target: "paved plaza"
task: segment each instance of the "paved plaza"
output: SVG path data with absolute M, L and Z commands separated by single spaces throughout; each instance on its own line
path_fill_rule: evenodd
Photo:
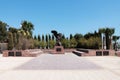
M 44 53 L 46 54 L 42 54 L 37 57 L 2 57 L 2 54 L 0 57 L 0 80 L 120 80 L 120 57 L 112 56 L 94 56 L 82 57 L 76 56 L 76 55 L 72 53 L 60 54 L 50 54 Z

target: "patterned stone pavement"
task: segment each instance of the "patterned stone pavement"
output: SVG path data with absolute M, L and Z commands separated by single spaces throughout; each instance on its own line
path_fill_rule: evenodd
M 71 53 L 67 53 L 65 54 L 41 54 L 40 56 L 33 58 L 35 57 L 0 57 L 0 80 L 69 80 L 67 79 L 72 80 L 120 80 L 120 57 L 112 56 L 105 56 L 95 57 L 97 56 L 89 57 L 79 57 Z
M 16 68 L 16 69 L 31 70 L 84 70 L 91 69 L 89 70 L 94 69 L 101 69 L 103 68 L 97 65 L 92 62 L 90 62 L 90 61 L 83 58 L 79 59 L 81 58 L 77 56 L 71 53 L 72 54 L 43 54 L 38 57 L 33 59 L 26 63 Z

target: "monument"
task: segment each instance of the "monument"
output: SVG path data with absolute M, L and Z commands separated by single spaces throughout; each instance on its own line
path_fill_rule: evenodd
M 54 47 L 54 51 L 51 53 L 58 54 L 64 54 L 64 49 L 61 43 L 62 34 L 57 32 L 58 31 L 53 30 L 50 32 L 54 34 L 52 35 L 54 35 L 56 39 L 56 43 Z

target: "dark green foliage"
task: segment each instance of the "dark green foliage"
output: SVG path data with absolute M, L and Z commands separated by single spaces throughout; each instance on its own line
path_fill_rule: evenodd
M 40 48 L 40 41 L 36 40 L 34 40 L 34 48 Z
M 34 25 L 30 22 L 26 21 L 23 21 L 21 24 L 21 28 L 17 29 L 13 27 L 10 27 L 5 23 L 1 21 L 0 22 L 0 42 L 8 42 L 8 49 L 10 50 L 14 48 L 19 49 L 27 49 L 40 48 L 40 47 L 44 49 L 44 48 L 48 48 L 53 49 L 55 44 L 55 40 L 56 42 L 54 35 L 47 34 L 44 36 L 45 35 L 39 36 L 41 35 L 36 36 L 35 35 L 33 39 L 32 33 L 34 29 Z M 106 42 L 106 47 L 107 49 L 111 49 L 112 39 L 111 41 L 112 35 L 113 35 L 115 31 L 114 28 L 100 28 L 98 32 L 96 31 L 95 30 L 92 34 L 91 32 L 84 35 L 80 34 L 81 33 L 77 33 L 74 35 L 73 36 L 71 33 L 69 37 L 65 37 L 64 33 L 62 36 L 61 42 L 65 49 L 66 48 L 83 48 L 96 49 L 100 49 L 101 47 L 102 42 L 101 39 L 102 39 L 101 34 L 104 34 Z M 113 36 L 113 41 L 115 41 L 115 44 L 116 42 L 119 38 L 120 37 Z M 7 27 L 9 27 L 8 31 L 7 32 Z
M 36 34 L 34 37 L 34 40 L 37 40 Z
M 62 35 L 62 39 L 65 39 L 65 35 Z
M 49 43 L 49 48 L 52 49 L 53 49 L 55 45 L 55 41 L 54 40 L 50 40 Z
M 45 37 L 46 41 L 46 48 L 48 49 L 49 44 L 48 39 L 48 35 L 46 33 L 46 39 Z
M 49 41 L 52 40 L 51 37 L 50 33 L 49 36 Z
M 94 37 L 94 33 L 88 33 L 84 35 L 85 40 L 86 39 L 89 39 L 90 37 Z
M 7 38 L 7 24 L 1 21 L 0 22 L 0 42 L 6 42 Z
M 14 46 L 13 39 L 13 35 L 10 31 L 8 34 L 8 50 L 12 50 Z
M 70 39 L 74 38 L 73 37 L 72 33 L 71 35 L 70 33 Z
M 48 36 L 47 34 L 45 40 L 46 38 L 46 42 L 48 42 Z
M 43 49 L 45 49 L 46 45 L 47 46 L 45 41 L 40 41 L 40 47 Z
M 42 41 L 44 41 L 44 35 L 42 35 Z
M 18 37 L 17 32 L 19 30 L 15 29 L 17 28 L 9 27 L 9 32 L 11 32 L 13 36 L 13 44 L 15 49 L 17 42 L 18 44 L 18 39 L 17 35 Z
M 117 41 L 120 37 L 120 36 L 113 36 L 114 46 L 113 44 L 113 49 L 117 50 Z
M 84 38 L 87 39 L 91 38 L 92 37 L 101 37 L 99 32 L 97 32 L 95 31 L 94 33 L 90 33 L 90 32 L 84 35 Z
M 83 39 L 83 35 L 82 34 L 78 34 L 78 33 L 74 35 L 74 37 L 76 40 L 77 41 L 81 39 L 82 37 Z
M 41 38 L 39 34 L 38 37 L 38 41 L 41 41 Z
M 17 42 L 17 34 L 15 33 L 13 33 L 13 40 L 14 48 L 16 46 Z
M 52 36 L 52 40 L 55 40 L 55 38 L 53 34 Z
M 113 36 L 113 41 L 116 42 L 120 37 L 120 36 Z
M 102 32 L 105 36 L 106 40 L 106 49 L 110 49 L 111 47 L 112 41 L 111 43 L 112 39 L 111 41 L 111 36 L 114 34 L 115 30 L 114 28 L 103 28 L 99 29 L 99 31 L 100 35 Z
M 88 39 L 82 38 L 80 39 L 77 45 L 78 48 L 82 48 L 91 49 L 100 49 L 101 45 L 101 39 L 98 37 L 92 37 Z
M 75 38 L 71 38 L 73 39 L 70 39 L 70 48 L 75 48 L 77 46 L 77 42 L 76 42 Z
M 66 48 L 70 48 L 70 41 L 67 39 L 62 39 L 61 42 L 63 47 Z

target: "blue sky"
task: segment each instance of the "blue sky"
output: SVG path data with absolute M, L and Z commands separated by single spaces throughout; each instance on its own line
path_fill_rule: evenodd
M 33 23 L 35 28 L 34 33 L 34 34 L 38 35 L 39 34 L 51 34 L 51 30 L 57 30 L 57 31 L 65 34 L 65 36 L 69 36 L 69 34 L 81 33 L 84 34 L 88 32 L 94 32 L 94 31 L 99 29 L 100 28 L 106 27 L 115 28 L 116 32 L 115 33 L 116 35 L 120 35 L 120 0 L 0 0 L 0 20 L 4 22 L 5 22 L 11 26 L 18 28 L 20 27 L 20 25 L 21 21 L 25 20 L 29 21 Z

